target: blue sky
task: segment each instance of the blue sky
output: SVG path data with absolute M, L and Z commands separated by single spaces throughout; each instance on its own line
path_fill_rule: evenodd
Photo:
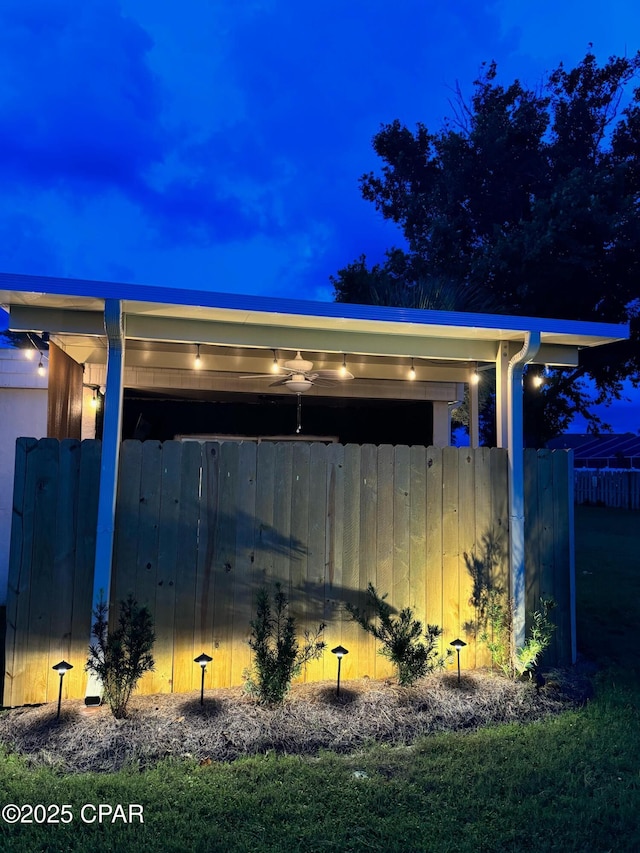
M 447 113 L 456 81 L 468 93 L 482 63 L 495 59 L 504 83 L 516 77 L 533 86 L 562 60 L 570 66 L 582 58 L 590 42 L 598 57 L 635 52 L 640 46 L 640 9 L 627 0 L 603 2 L 498 0 L 416 0 L 295 3 L 291 0 L 192 0 L 185 4 L 129 0 L 3 0 L 0 13 L 0 267 L 3 271 L 112 280 L 331 300 L 329 276 L 364 252 L 374 262 L 402 238 L 395 227 L 381 221 L 373 206 L 359 197 L 358 177 L 379 165 L 370 143 L 380 124 L 398 118 L 411 127 L 419 120 L 436 130 Z

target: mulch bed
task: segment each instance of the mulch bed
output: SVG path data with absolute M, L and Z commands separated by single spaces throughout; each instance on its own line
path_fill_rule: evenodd
M 463 674 L 460 686 L 454 673 L 433 674 L 414 687 L 402 688 L 390 681 L 361 680 L 343 683 L 340 697 L 336 698 L 334 681 L 294 685 L 282 706 L 263 706 L 239 688 L 205 691 L 204 707 L 200 706 L 200 693 L 135 696 L 130 701 L 128 719 L 115 720 L 106 706 L 86 708 L 81 700 L 63 701 L 60 721 L 56 719 L 57 703 L 6 710 L 0 713 L 0 742 L 7 750 L 25 755 L 31 764 L 51 766 L 65 772 L 112 772 L 127 766 L 146 768 L 167 757 L 194 759 L 201 762 L 230 761 L 245 756 L 268 753 L 316 755 L 321 748 L 347 754 L 373 742 L 408 746 L 419 737 L 441 731 L 470 730 L 499 723 L 527 723 L 582 705 L 592 693 L 588 675 L 575 669 L 546 673 L 546 684 L 538 691 L 532 682 L 511 681 L 479 670 Z

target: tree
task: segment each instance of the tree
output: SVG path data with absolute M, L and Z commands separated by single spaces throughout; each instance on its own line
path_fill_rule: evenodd
M 516 81 L 505 87 L 498 83 L 496 63 L 485 65 L 468 104 L 458 90 L 452 104 L 454 114 L 435 134 L 419 123 L 414 133 L 397 121 L 382 126 L 372 142 L 383 163 L 381 174 L 368 173 L 361 178 L 361 192 L 384 216 L 400 226 L 408 248 L 388 251 L 385 263 L 368 271 L 365 257 L 343 269 L 332 279 L 338 301 L 375 301 L 375 293 L 388 281 L 407 295 L 416 294 L 418 281 L 444 281 L 459 293 L 479 297 L 495 312 L 585 320 L 632 323 L 632 341 L 584 351 L 579 368 L 553 371 L 535 400 L 529 392 L 524 400 L 530 441 L 538 443 L 566 428 L 576 413 L 581 413 L 596 427 L 600 425 L 588 407 L 620 396 L 624 378 L 640 383 L 640 302 L 637 285 L 640 269 L 640 88 L 629 90 L 640 69 L 640 52 L 631 58 L 611 57 L 601 68 L 590 51 L 573 70 L 559 66 L 535 92 Z M 583 379 L 588 375 L 595 381 L 595 399 Z M 462 300 L 455 310 L 478 310 Z

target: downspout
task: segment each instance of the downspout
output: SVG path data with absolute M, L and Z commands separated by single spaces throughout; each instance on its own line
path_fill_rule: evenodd
M 509 562 L 512 598 L 514 603 L 513 616 L 513 632 L 512 636 L 514 650 L 523 648 L 525 642 L 526 598 L 525 559 L 524 480 L 523 394 L 523 366 L 534 359 L 540 347 L 541 339 L 540 332 L 526 332 L 523 348 L 509 360 L 508 371 L 508 394 L 507 435 L 509 486 Z
M 107 363 L 103 429 L 94 569 L 91 624 L 93 625 L 93 611 L 101 598 L 109 605 L 111 581 L 119 455 L 121 437 L 125 341 L 124 322 L 121 300 L 105 299 L 104 322 L 107 339 Z M 85 705 L 100 705 L 102 700 L 103 685 L 94 673 L 89 673 L 85 697 Z M 91 632 L 90 643 L 94 640 Z

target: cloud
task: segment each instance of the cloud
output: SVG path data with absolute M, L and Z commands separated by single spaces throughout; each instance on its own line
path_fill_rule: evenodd
M 144 60 L 152 41 L 137 23 L 123 17 L 115 3 L 104 0 L 88 3 L 71 0 L 25 4 L 22 0 L 9 0 L 3 4 L 0 32 L 0 159 L 5 179 L 44 185 L 62 185 L 93 192 L 105 186 L 117 186 L 128 193 L 139 184 L 145 169 L 162 157 L 168 141 L 160 120 L 161 102 L 159 87 Z

